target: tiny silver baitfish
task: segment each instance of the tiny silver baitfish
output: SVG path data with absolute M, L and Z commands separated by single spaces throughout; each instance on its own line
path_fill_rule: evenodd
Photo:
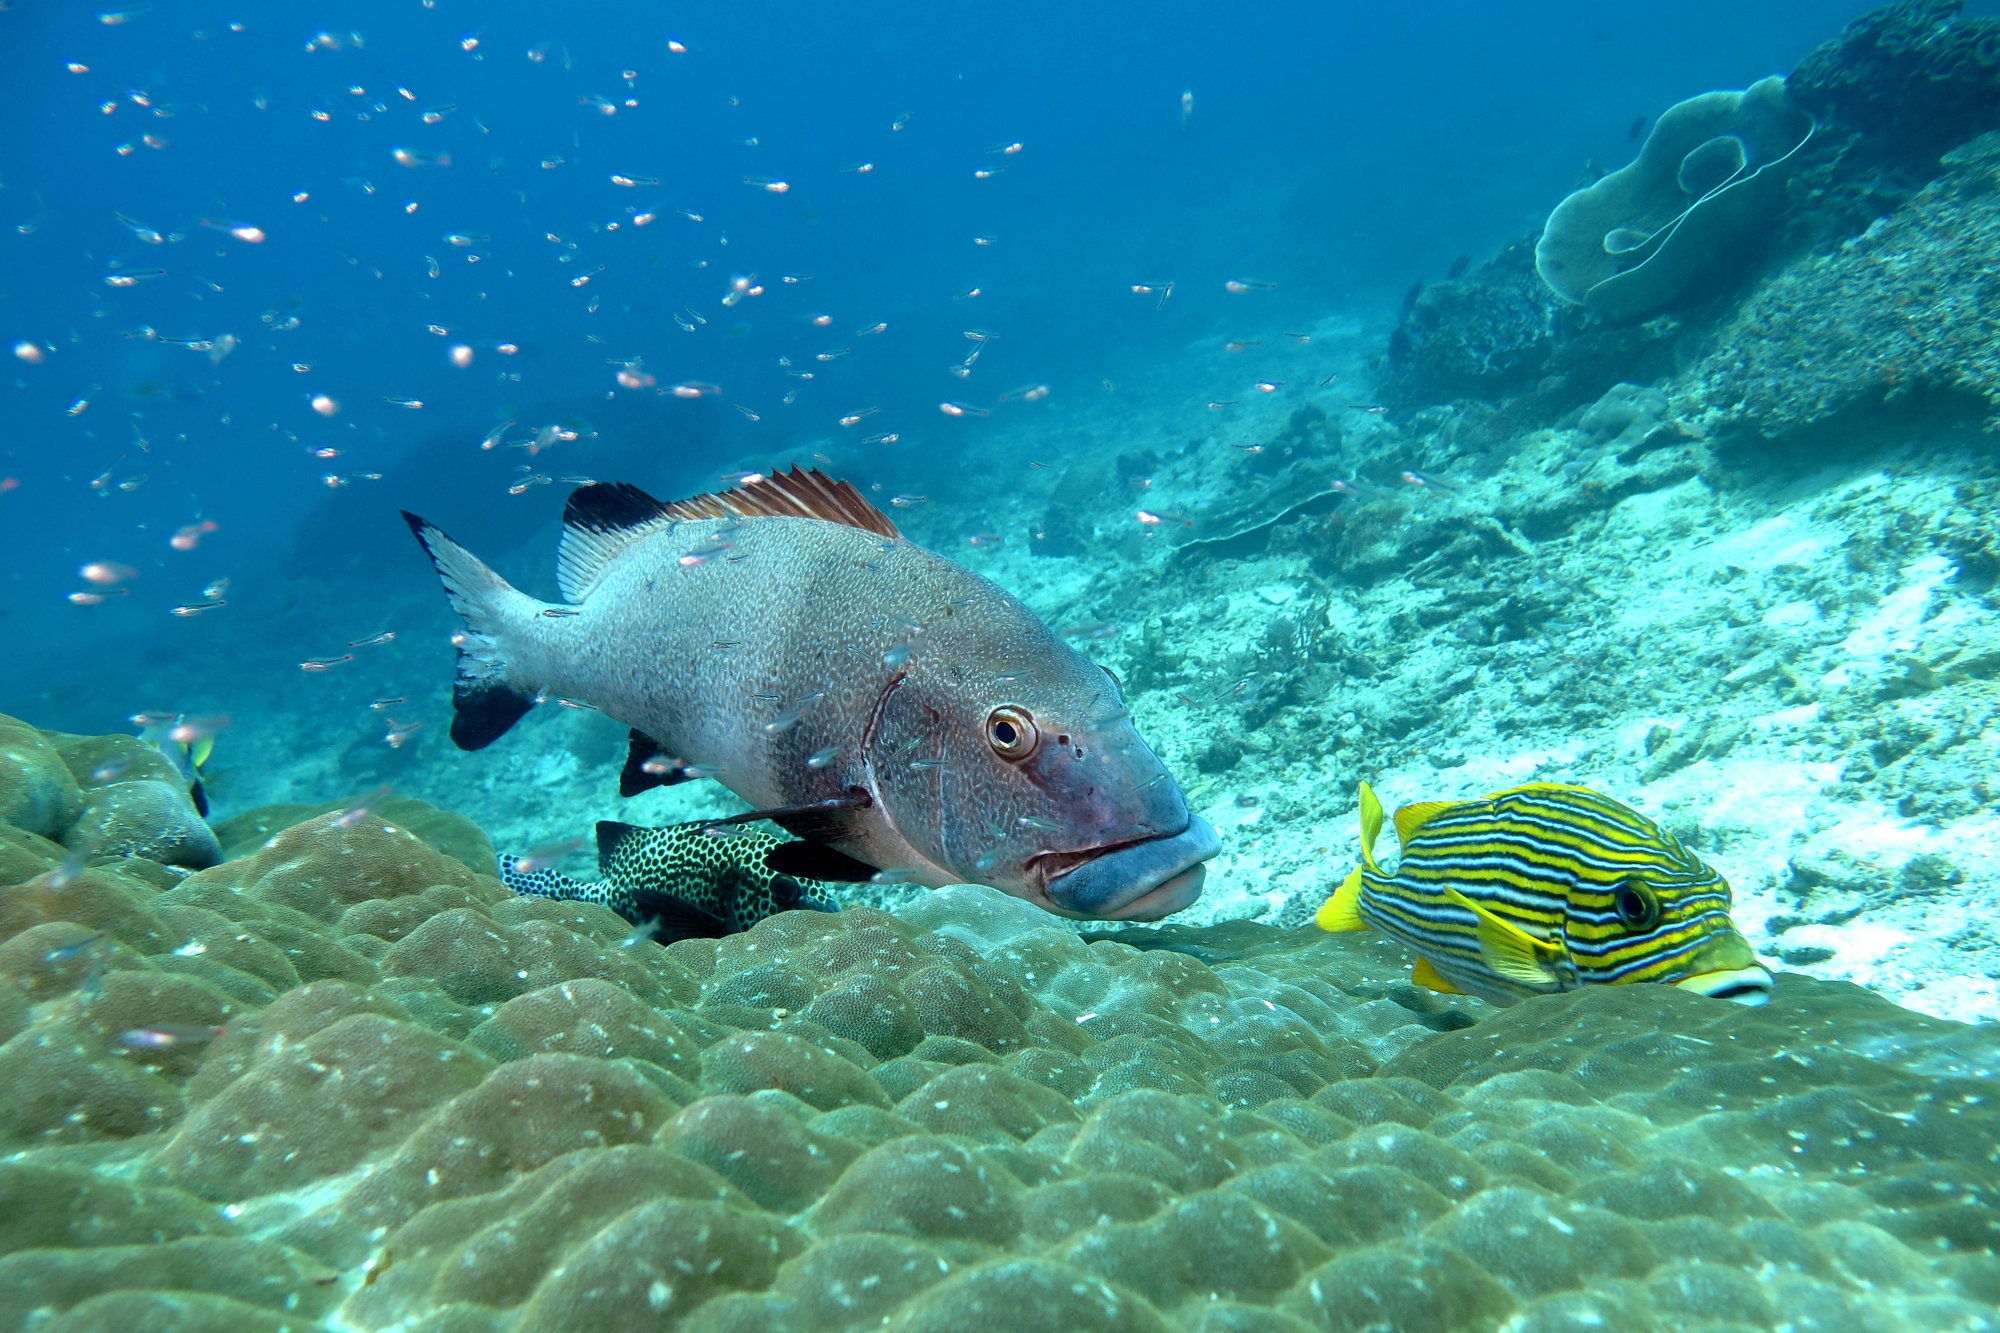
M 1767 1002 L 1774 982 L 1730 917 L 1731 891 L 1726 880 L 1648 817 L 1602 794 L 1574 785 L 1531 783 L 1470 800 L 1425 802 L 1400 808 L 1393 819 L 1403 852 L 1394 872 L 1383 871 L 1372 855 L 1385 813 L 1370 786 L 1360 785 L 1361 863 L 1319 910 L 1314 922 L 1328 932 L 1376 928 L 1419 954 L 1411 980 L 1441 992 L 1471 994 L 1501 1005 L 1590 985 L 1657 982 L 1750 1005 Z

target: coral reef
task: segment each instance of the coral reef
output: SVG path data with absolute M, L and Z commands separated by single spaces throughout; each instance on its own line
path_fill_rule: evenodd
M 81 814 L 82 798 L 75 778 L 56 747 L 38 731 L 12 718 L 0 717 L 0 819 L 15 827 L 45 837 L 59 836 Z
M 2000 124 L 2000 20 L 1990 16 L 1963 18 L 1963 0 L 1900 0 L 1854 20 L 1839 36 L 1814 50 L 1785 80 L 1793 101 L 1837 131 L 1853 131 L 1868 140 L 1864 155 L 1925 178 L 1942 152 Z
M 16 829 L 58 841 L 82 857 L 140 857 L 156 863 L 195 870 L 222 860 L 222 846 L 194 807 L 187 780 L 157 748 L 129 736 L 84 737 L 39 730 L 0 714 L 0 820 Z
M 1262 535 L 1267 528 L 1297 514 L 1316 508 L 1324 512 L 1348 461 L 1341 456 L 1342 427 L 1317 406 L 1311 405 L 1294 410 L 1282 430 L 1254 452 L 1246 452 L 1235 464 L 1237 486 L 1233 487 L 1229 505 L 1205 509 L 1198 524 L 1184 519 L 1173 523 L 1168 539 L 1173 546 L 1204 545 L 1226 549 Z
M 898 911 L 785 912 L 731 937 L 626 948 L 626 923 L 597 906 L 515 897 L 382 815 L 329 812 L 272 831 L 248 854 L 181 880 L 94 868 L 58 885 L 28 832 L 11 832 L 0 923 L 0 1149 L 0 1326 L 60 1330 L 341 1328 L 807 1330 L 1324 1330 L 1669 1329 L 1798 1326 L 1904 1331 L 1989 1328 L 2000 1285 L 1991 1200 L 2000 1123 L 1985 1092 L 2000 1051 L 1984 1032 L 1914 1015 L 1851 987 L 1788 976 L 1763 1010 L 1640 985 L 1536 999 L 1507 1012 L 1408 985 L 1408 957 L 1385 940 L 1237 923 L 1080 936 L 1027 905 L 981 888 L 943 889 Z
M 1507 244 L 1497 254 L 1461 277 L 1424 287 L 1390 337 L 1383 393 L 1391 403 L 1429 403 L 1470 396 L 1492 399 L 1529 387 L 1545 373 L 1543 366 L 1564 328 L 1568 307 L 1542 282 L 1534 268 L 1534 237 L 1523 237 Z
M 1859 18 L 1780 81 L 1767 78 L 1746 94 L 1704 94 L 1664 113 L 1635 162 L 1606 176 L 1592 167 L 1540 234 L 1518 239 L 1466 275 L 1425 287 L 1388 339 L 1379 389 L 1384 401 L 1405 409 L 1465 399 L 1504 405 L 1482 430 L 1491 440 L 1550 423 L 1618 381 L 1662 383 L 1707 353 L 1723 360 L 1743 341 L 1767 344 L 1770 366 L 1835 334 L 1835 349 L 1871 344 L 1889 318 L 1880 300 L 1910 302 L 1921 289 L 1943 294 L 1933 313 L 1953 327 L 1934 340 L 1899 328 L 1875 368 L 1820 361 L 1803 412 L 1774 412 L 1768 435 L 1826 414 L 1814 396 L 1856 397 L 1833 383 L 1859 369 L 1861 390 L 1922 380 L 1978 339 L 1983 296 L 1965 285 L 1963 256 L 1984 253 L 1985 212 L 1968 201 L 1988 188 L 1977 164 L 1991 153 L 1970 141 L 2000 127 L 2000 18 L 1963 18 L 1961 0 L 1900 0 Z M 1746 297 L 1731 281 L 1766 255 L 1778 257 L 1776 282 L 1802 285 L 1782 297 L 1760 289 Z M 1853 253 L 1874 250 L 1883 228 L 1899 228 L 1886 252 L 1916 275 L 1857 273 Z M 1676 314 L 1633 325 L 1632 319 L 1667 307 Z M 1984 394 L 1976 372 L 1963 387 Z
M 1494 443 L 1557 418 L 1623 380 L 1647 380 L 1673 371 L 1682 321 L 1670 317 L 1639 324 L 1610 324 L 1560 299 L 1535 271 L 1536 235 L 1517 238 L 1464 276 L 1426 286 L 1390 338 L 1380 369 L 1380 397 L 1390 406 L 1412 409 L 1464 399 L 1506 404 L 1479 427 L 1478 433 Z
M 2000 133 L 1989 133 L 1944 155 L 1944 174 L 1895 212 L 1827 254 L 1812 256 L 1761 284 L 1714 336 L 1714 351 L 1683 374 L 1673 388 L 1683 413 L 1706 420 L 1712 430 L 1739 430 L 1767 440 L 1827 426 L 1838 418 L 1909 398 L 1912 409 L 1943 406 L 1948 414 L 1990 416 L 2000 411 L 2000 303 L 1994 295 L 1991 258 L 2000 242 Z
M 1813 134 L 1813 117 L 1788 101 L 1784 81 L 1773 76 L 1742 92 L 1712 92 L 1678 103 L 1659 117 L 1633 163 L 1568 196 L 1551 214 L 1536 247 L 1536 270 L 1558 295 L 1615 322 L 1652 313 L 1730 276 L 1757 255 L 1785 201 L 1785 165 Z

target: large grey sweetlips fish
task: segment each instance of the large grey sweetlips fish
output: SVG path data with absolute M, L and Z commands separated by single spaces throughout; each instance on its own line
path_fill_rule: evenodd
M 1195 902 L 1220 839 L 1136 731 L 1114 678 L 1054 635 L 1026 606 L 988 580 L 908 541 L 848 484 L 796 469 L 717 494 L 665 504 L 622 482 L 581 487 L 569 497 L 558 560 L 559 605 L 524 595 L 434 526 L 405 512 L 466 626 L 459 643 L 452 738 L 464 750 L 486 747 L 545 696 L 591 704 L 634 730 L 620 791 L 713 776 L 757 810 L 796 835 L 833 847 L 879 873 L 932 886 L 984 883 L 1066 916 L 1154 921 Z

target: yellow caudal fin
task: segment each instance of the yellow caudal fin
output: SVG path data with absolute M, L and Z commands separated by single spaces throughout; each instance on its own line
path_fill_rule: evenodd
M 1556 984 L 1561 978 L 1551 967 L 1556 952 L 1553 947 L 1503 919 L 1455 890 L 1446 888 L 1443 895 L 1453 904 L 1471 911 L 1477 920 L 1477 935 L 1482 959 L 1495 974 L 1524 985 L 1537 986 Z
M 1384 809 L 1368 782 L 1359 783 L 1359 812 L 1362 858 L 1367 869 L 1373 872 L 1380 873 L 1372 855 L 1372 849 L 1380 833 L 1384 820 Z
M 1393 821 L 1400 845 L 1406 846 L 1420 827 L 1441 812 L 1460 803 L 1452 801 L 1432 801 L 1403 806 L 1394 813 Z
M 1367 924 L 1361 917 L 1358 910 L 1360 896 L 1362 871 L 1358 866 L 1350 873 L 1337 891 L 1329 897 L 1316 914 L 1314 920 L 1317 927 L 1329 932 L 1357 931 L 1367 929 Z
M 1447 994 L 1463 994 L 1458 989 L 1440 975 L 1427 958 L 1419 957 L 1413 967 L 1410 979 L 1413 984 L 1425 987 L 1437 992 Z

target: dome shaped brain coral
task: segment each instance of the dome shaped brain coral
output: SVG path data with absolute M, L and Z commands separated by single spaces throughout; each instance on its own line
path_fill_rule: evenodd
M 1787 976 L 1762 1010 L 1647 986 L 1543 997 L 1509 1010 L 1409 990 L 1407 957 L 1385 940 L 1238 924 L 1084 936 L 983 889 L 944 889 L 902 911 L 780 914 L 737 936 L 626 949 L 627 924 L 588 905 L 517 899 L 393 820 L 327 813 L 225 843 L 246 853 L 170 888 L 102 866 L 51 889 L 46 846 L 15 830 L 0 840 L 27 879 L 0 890 L 0 1114 L 0 1319 L 60 1330 L 273 1329 L 312 1320 L 354 1329 L 939 1330 L 1445 1330 L 1756 1327 L 1809 1316 L 1816 1328 L 1976 1329 L 2000 1291 L 1993 1228 L 2000 1118 L 1977 1071 L 1996 1064 L 1989 1035 L 1912 1015 L 1854 989 Z M 120 1039 L 147 1027 L 182 1036 L 150 1046 Z

